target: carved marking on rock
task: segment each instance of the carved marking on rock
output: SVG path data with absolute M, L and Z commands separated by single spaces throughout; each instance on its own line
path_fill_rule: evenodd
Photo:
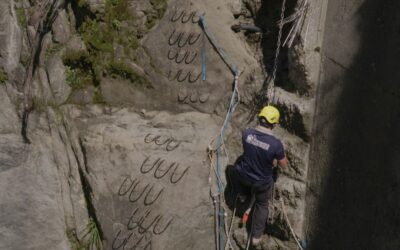
M 168 137 L 164 140 L 161 140 L 161 135 L 154 135 L 150 133 L 149 133 L 145 136 L 144 141 L 145 143 L 149 143 L 154 142 L 156 145 L 161 146 L 166 145 L 166 151 L 172 151 L 179 147 L 180 143 L 180 142 L 176 140 L 172 137 Z M 146 171 L 144 172 L 140 171 L 143 173 L 147 173 Z M 141 169 L 143 167 L 143 163 L 142 165 Z M 151 171 L 151 170 L 152 169 L 148 170 Z
M 159 179 L 161 179 L 166 176 L 170 171 L 171 173 L 169 179 L 172 184 L 176 184 L 177 183 L 186 175 L 190 168 L 190 166 L 186 167 L 187 168 L 180 173 L 178 172 L 180 164 L 175 162 L 171 163 L 167 169 L 163 169 L 161 168 L 165 161 L 165 160 L 159 157 L 152 163 L 150 162 L 149 164 L 150 156 L 147 156 L 144 160 L 141 166 L 140 171 L 142 174 L 146 174 L 150 172 L 155 168 L 155 170 L 153 174 L 154 178 Z M 134 198 L 131 197 L 140 181 L 139 179 L 134 186 L 133 184 L 133 187 L 129 196 L 129 201 L 133 202 L 137 201 L 149 187 L 149 184 L 145 186 L 144 190 L 140 193 L 138 197 Z M 146 167 L 151 166 L 150 169 Z M 163 189 L 159 192 L 162 193 Z M 149 193 L 151 189 L 152 188 L 150 188 Z M 127 193 L 126 190 L 125 193 Z M 132 183 L 131 186 L 132 188 Z

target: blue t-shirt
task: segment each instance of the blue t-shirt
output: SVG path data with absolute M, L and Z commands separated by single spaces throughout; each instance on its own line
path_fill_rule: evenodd
M 242 136 L 242 140 L 244 152 L 237 163 L 236 167 L 241 176 L 251 183 L 270 183 L 272 180 L 272 168 L 274 159 L 281 160 L 285 157 L 283 145 L 280 140 L 275 137 L 271 134 L 255 129 L 244 129 Z

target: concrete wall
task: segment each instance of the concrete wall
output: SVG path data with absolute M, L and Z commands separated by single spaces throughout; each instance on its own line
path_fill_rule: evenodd
M 317 92 L 313 137 L 308 175 L 307 216 L 307 230 L 310 249 L 400 249 L 400 153 L 399 141 L 400 137 L 400 69 L 398 60 L 400 55 L 400 2 L 395 0 L 378 1 L 374 0 L 330 0 L 328 6 L 322 53 L 322 63 L 320 80 Z

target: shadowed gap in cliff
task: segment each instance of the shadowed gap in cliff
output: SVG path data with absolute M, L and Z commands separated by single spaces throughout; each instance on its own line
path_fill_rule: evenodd
M 399 156 L 400 124 L 400 72 L 399 68 L 400 48 L 400 2 L 395 0 L 380 1 L 364 0 L 354 17 L 359 18 L 357 31 L 360 36 L 360 46 L 350 67 L 329 58 L 329 51 L 333 56 L 339 51 L 345 51 L 354 41 L 355 37 L 348 36 L 349 41 L 338 41 L 330 34 L 332 25 L 328 23 L 325 33 L 324 50 L 325 59 L 324 66 L 324 78 L 320 84 L 325 85 L 324 89 L 330 91 L 339 85 L 342 91 L 339 95 L 335 107 L 327 107 L 323 98 L 328 93 L 320 93 L 318 103 L 322 103 L 320 108 L 326 108 L 322 117 L 325 121 L 317 118 L 314 136 L 323 138 L 324 123 L 335 123 L 335 128 L 331 130 L 333 140 L 328 147 L 327 152 L 318 152 L 318 145 L 314 145 L 314 155 L 330 157 L 325 167 L 322 159 L 313 159 L 309 171 L 327 171 L 323 180 L 325 188 L 322 194 L 319 189 L 313 191 L 320 195 L 314 216 L 309 249 L 364 249 L 400 249 L 400 160 Z M 328 12 L 333 11 L 343 12 L 350 5 L 360 4 L 355 1 L 338 0 L 334 2 L 329 2 Z M 340 68 L 339 76 L 330 78 L 326 77 L 334 67 Z M 332 19 L 326 20 L 336 22 L 347 22 L 337 17 L 336 13 Z M 354 22 L 353 17 L 346 21 Z M 331 68 L 327 67 L 330 62 Z
M 254 20 L 256 26 L 261 27 L 272 32 L 262 36 L 260 44 L 263 56 L 263 62 L 266 72 L 271 75 L 273 70 L 279 30 L 277 23 L 281 20 L 281 13 L 282 1 L 268 0 L 263 0 Z M 288 47 L 282 47 L 280 52 L 277 71 L 277 75 L 275 81 L 275 85 L 283 88 L 289 91 L 295 91 L 295 86 L 289 79 L 289 70 Z M 284 13 L 286 17 L 294 13 L 297 2 L 297 0 L 286 0 L 285 11 Z M 288 24 L 283 27 L 282 36 L 282 43 L 283 43 L 290 30 L 292 24 Z

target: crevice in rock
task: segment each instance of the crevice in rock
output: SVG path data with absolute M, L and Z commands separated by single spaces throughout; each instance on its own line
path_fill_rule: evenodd
M 52 24 L 53 24 L 58 14 L 58 10 L 65 7 L 60 4 L 57 0 L 53 0 L 55 1 L 47 2 L 40 7 L 36 6 L 36 7 L 29 18 L 29 23 L 33 28 L 33 32 L 27 32 L 30 45 L 31 54 L 29 63 L 25 77 L 24 84 L 24 94 L 22 124 L 21 131 L 21 135 L 25 143 L 30 143 L 27 133 L 28 121 L 30 112 L 35 108 L 34 105 L 32 91 L 33 87 L 32 87 L 34 75 L 36 74 L 36 70 L 40 65 L 40 55 L 42 51 L 43 47 L 43 40 L 46 34 L 51 31 Z
M 90 183 L 86 176 L 81 167 L 78 168 L 78 169 L 81 182 L 82 186 L 83 193 L 85 198 L 87 210 L 88 212 L 89 218 L 92 218 L 99 232 L 101 240 L 102 239 L 104 239 L 104 235 L 101 226 L 97 217 L 96 210 L 93 203 L 92 198 L 93 191 L 91 187 Z
M 301 114 L 299 108 L 294 105 L 288 106 L 278 103 L 277 106 L 279 109 L 281 113 L 280 125 L 289 132 L 295 135 L 296 135 L 302 139 L 306 142 L 309 142 L 310 140 L 309 136 L 305 127 L 302 114 Z
M 70 138 L 71 148 L 77 163 L 78 167 L 78 171 L 84 197 L 89 219 L 92 219 L 95 224 L 97 229 L 99 233 L 100 239 L 104 239 L 104 234 L 96 214 L 96 210 L 92 200 L 93 190 L 86 175 L 88 172 L 86 150 L 81 139 L 82 138 L 78 138 L 79 148 L 80 149 L 76 149 L 73 145 Z M 83 157 L 83 169 L 82 164 L 79 158 L 78 152 L 75 150 L 80 150 Z M 63 126 L 67 133 L 68 139 L 71 136 L 68 132 L 67 125 L 63 122 Z M 79 243 L 81 241 L 77 238 Z
M 78 31 L 81 26 L 85 20 L 85 18 L 95 19 L 96 17 L 96 15 L 90 11 L 86 4 L 82 4 L 78 3 L 83 1 L 77 1 L 72 0 L 68 1 L 71 5 L 72 10 L 75 17 L 76 22 L 75 25 L 75 29 Z
M 261 46 L 263 57 L 263 63 L 267 72 L 268 73 L 272 73 L 275 57 L 275 52 L 277 47 L 276 43 L 279 31 L 277 24 L 280 19 L 282 1 L 265 0 L 261 1 L 261 5 L 254 18 L 254 22 L 256 26 L 261 27 L 270 31 L 269 35 L 264 35 L 261 40 Z M 280 52 L 277 75 L 275 84 L 284 88 L 288 88 L 293 84 L 287 81 L 289 63 L 288 54 L 288 48 L 282 47 Z M 297 0 L 287 0 L 285 8 L 285 17 L 293 13 L 297 3 Z M 290 29 L 290 25 L 286 25 L 283 27 L 282 38 L 282 43 Z
M 22 118 L 21 135 L 23 139 L 24 143 L 28 144 L 32 143 L 31 142 L 27 135 L 28 120 L 30 111 L 28 110 L 24 110 Z
M 84 166 L 86 173 L 89 173 L 89 170 L 87 166 L 87 155 L 86 148 L 84 146 L 81 138 L 79 138 L 79 145 L 83 156 Z
M 282 3 L 281 1 L 265 0 L 261 2 L 260 6 L 252 1 L 245 1 L 244 5 L 251 14 L 255 25 L 266 31 L 260 36 L 256 34 L 245 32 L 246 40 L 253 46 L 260 46 L 262 57 L 260 61 L 264 68 L 264 70 L 268 75 L 272 76 L 274 66 L 275 54 L 277 46 L 277 41 L 279 30 L 277 23 L 280 19 Z M 306 72 L 302 68 L 301 62 L 295 61 L 298 57 L 296 50 L 294 48 L 295 44 L 301 42 L 296 37 L 293 48 L 282 47 L 279 54 L 277 72 L 275 81 L 275 85 L 289 92 L 296 93 L 300 95 L 307 95 L 309 90 L 304 84 L 306 77 Z M 285 17 L 291 15 L 295 10 L 297 4 L 297 0 L 287 0 L 285 7 Z M 289 23 L 284 26 L 282 32 L 281 43 L 283 43 L 293 24 Z M 297 79 L 295 83 L 289 73 L 294 70 Z M 299 80 L 300 84 L 296 84 Z

